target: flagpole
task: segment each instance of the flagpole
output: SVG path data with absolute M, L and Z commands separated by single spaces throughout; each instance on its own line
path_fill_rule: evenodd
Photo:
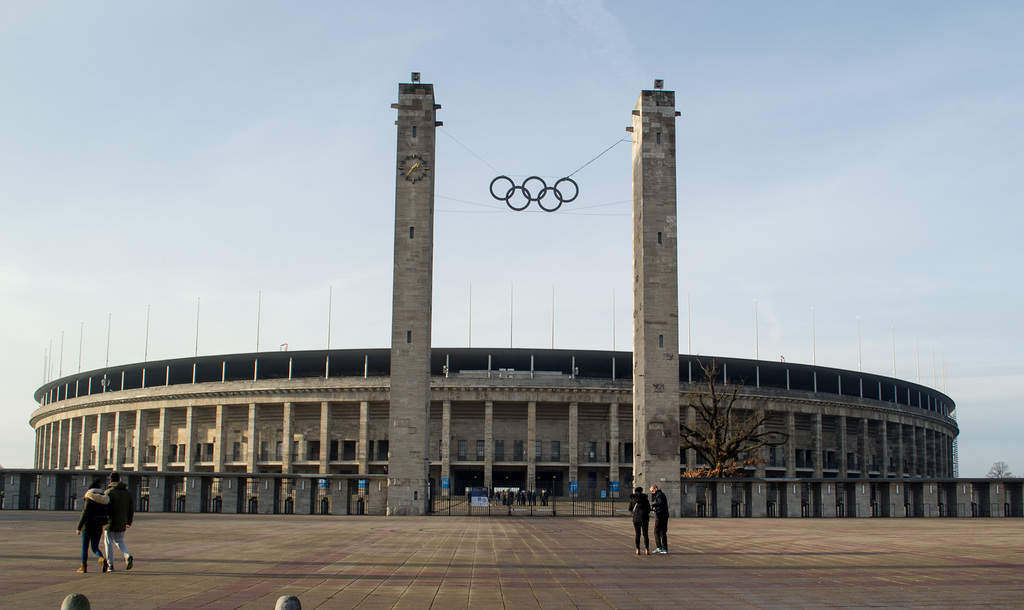
M 688 349 L 687 347 L 688 354 L 692 354 L 691 331 L 690 317 L 690 295 L 691 294 L 687 293 L 687 337 Z
M 811 309 L 812 317 L 812 365 L 816 364 L 816 348 L 815 325 L 814 308 L 812 305 Z
M 893 377 L 896 378 L 896 356 L 895 343 L 894 326 L 891 326 L 892 340 L 893 362 Z
M 108 313 L 108 328 L 107 343 L 106 356 L 105 367 L 109 367 L 109 359 L 110 343 L 111 329 L 112 313 Z
M 257 322 L 256 345 L 256 351 L 258 354 L 259 348 L 260 336 L 261 314 L 261 291 L 258 291 L 258 311 Z
M 195 356 L 198 356 L 199 335 L 200 321 L 200 317 L 201 297 L 197 297 L 196 335 L 195 348 Z
M 82 353 L 82 348 L 84 333 L 84 320 L 81 324 L 80 333 L 79 359 L 78 368 L 78 372 L 81 373 Z
M 755 321 L 755 360 L 759 360 L 759 351 L 758 328 L 758 322 L 757 301 L 758 300 L 754 299 Z
M 514 303 L 514 284 L 510 284 L 510 349 L 513 345 L 513 325 Z

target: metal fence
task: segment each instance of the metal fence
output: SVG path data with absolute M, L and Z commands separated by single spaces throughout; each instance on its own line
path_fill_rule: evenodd
M 558 516 L 579 517 L 613 517 L 630 516 L 628 499 L 604 497 L 597 493 L 581 493 L 564 496 L 546 496 L 542 498 L 534 496 L 528 496 L 524 498 L 517 496 L 509 497 L 499 494 L 487 495 L 486 500 L 479 498 L 475 500 L 466 495 L 441 495 L 432 499 L 429 509 L 431 514 L 442 516 L 498 516 L 521 517 L 554 517 Z

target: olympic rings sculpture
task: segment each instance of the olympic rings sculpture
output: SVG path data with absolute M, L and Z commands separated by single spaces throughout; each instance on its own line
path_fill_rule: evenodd
M 579 195 L 579 188 L 577 183 L 569 177 L 564 177 L 555 182 L 550 188 L 543 179 L 537 176 L 531 176 L 525 179 L 521 185 L 516 185 L 514 181 L 506 175 L 495 177 L 490 184 L 490 194 L 497 200 L 506 202 L 509 208 L 516 211 L 522 211 L 529 207 L 530 203 L 535 202 L 545 211 L 553 212 L 559 209 L 563 203 L 573 202 Z M 509 186 L 503 195 L 494 191 L 495 184 L 500 181 L 507 181 Z M 544 206 L 543 200 L 550 190 L 558 204 L 551 207 Z M 525 199 L 525 203 L 518 205 L 512 202 L 518 190 Z M 570 198 L 562 190 L 563 184 L 572 186 L 574 190 Z

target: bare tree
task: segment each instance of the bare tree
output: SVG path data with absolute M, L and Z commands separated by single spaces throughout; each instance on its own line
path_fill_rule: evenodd
M 697 360 L 702 372 L 701 381 L 687 394 L 687 404 L 696 412 L 696 422 L 692 428 L 684 423 L 680 424 L 681 450 L 693 449 L 706 465 L 698 468 L 688 467 L 683 474 L 684 478 L 717 477 L 729 477 L 741 475 L 744 468 L 765 462 L 756 453 L 761 447 L 784 445 L 789 439 L 787 434 L 765 432 L 762 427 L 768 416 L 762 407 L 751 412 L 736 407 L 738 393 L 742 386 L 737 384 L 729 388 L 723 383 L 721 387 L 715 383 L 718 370 L 717 363 L 713 360 L 707 365 Z
M 1003 461 L 996 461 L 990 469 L 987 475 L 988 478 L 1010 478 L 1014 476 L 1009 470 L 1008 464 Z

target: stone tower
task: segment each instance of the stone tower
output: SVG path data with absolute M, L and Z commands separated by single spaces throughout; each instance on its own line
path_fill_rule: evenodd
M 680 488 L 678 271 L 675 110 L 674 92 L 662 90 L 662 81 L 655 81 L 655 89 L 642 91 L 632 115 L 632 142 L 634 311 L 633 328 L 634 477 L 636 485 L 646 489 L 654 483 L 666 493 L 672 516 L 680 515 Z
M 419 73 L 412 73 L 412 83 L 399 84 L 399 102 L 391 106 L 398 110 L 395 207 L 394 260 L 388 473 L 387 515 L 426 515 L 428 495 L 432 276 L 434 205 L 434 164 L 437 122 L 432 84 L 419 83 Z

